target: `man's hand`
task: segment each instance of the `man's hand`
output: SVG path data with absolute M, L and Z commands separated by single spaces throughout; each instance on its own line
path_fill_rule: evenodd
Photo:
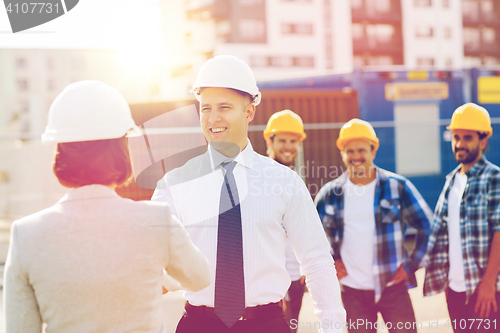
M 490 311 L 493 310 L 497 313 L 497 305 L 495 297 L 496 292 L 495 283 L 488 283 L 483 280 L 479 284 L 476 290 L 477 295 L 477 299 L 474 310 L 476 314 L 479 314 L 480 318 L 486 318 L 490 315 Z
M 495 297 L 496 291 L 495 284 L 496 286 L 496 280 L 499 273 L 500 265 L 500 231 L 496 231 L 493 236 L 486 270 L 482 278 L 482 280 L 476 288 L 477 298 L 474 311 L 482 318 L 489 317 L 491 309 L 497 312 L 497 305 Z
M 335 261 L 335 267 L 337 272 L 337 276 L 338 280 L 340 280 L 348 275 L 345 266 L 342 261 L 341 259 Z
M 408 279 L 409 277 L 405 270 L 404 269 L 403 265 L 400 265 L 394 274 L 392 278 L 387 284 L 387 286 L 390 286 L 395 285 Z
M 302 275 L 299 281 L 300 281 L 300 284 L 303 285 L 305 284 L 305 279 L 307 278 L 303 275 Z

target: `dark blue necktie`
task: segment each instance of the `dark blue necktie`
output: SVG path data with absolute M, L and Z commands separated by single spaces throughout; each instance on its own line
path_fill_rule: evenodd
M 215 297 L 214 304 L 215 312 L 219 317 L 228 327 L 232 327 L 236 321 L 244 315 L 245 309 L 245 294 L 242 239 L 241 213 L 238 193 L 234 176 L 233 170 L 237 162 L 233 162 L 221 164 L 225 170 L 224 182 L 221 189 L 220 204 L 218 227 L 217 252 L 216 276 L 215 281 Z

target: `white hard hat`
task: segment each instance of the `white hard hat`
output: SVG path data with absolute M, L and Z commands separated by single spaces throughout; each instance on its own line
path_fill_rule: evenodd
M 125 136 L 138 136 L 142 134 L 132 118 L 129 106 L 125 99 L 118 90 L 101 82 L 88 80 L 73 83 L 67 86 L 56 98 L 49 109 L 48 124 L 42 138 L 42 142 L 56 142 L 60 143 L 67 142 L 87 141 L 119 138 Z
M 201 68 L 199 72 L 195 83 L 190 91 L 195 94 L 196 98 L 200 101 L 200 88 L 211 87 L 229 88 L 234 89 L 248 93 L 253 97 L 253 102 L 256 106 L 260 103 L 261 95 L 257 86 L 255 78 L 251 69 L 245 62 L 234 56 L 228 55 L 220 55 L 208 60 Z

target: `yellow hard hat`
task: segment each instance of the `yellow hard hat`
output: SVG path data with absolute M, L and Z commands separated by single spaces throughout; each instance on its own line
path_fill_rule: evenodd
M 451 119 L 451 122 L 447 129 L 452 130 L 459 129 L 476 131 L 486 133 L 488 138 L 492 135 L 493 131 L 490 118 L 488 111 L 484 108 L 476 104 L 472 103 L 466 103 L 455 110 Z
M 373 128 L 368 122 L 355 118 L 348 122 L 343 125 L 340 131 L 339 137 L 336 142 L 338 149 L 342 151 L 346 143 L 351 140 L 356 139 L 366 139 L 373 143 L 374 149 L 377 150 L 379 146 L 379 141 Z
M 266 141 L 270 139 L 271 135 L 284 132 L 297 134 L 300 138 L 300 141 L 303 141 L 306 137 L 302 120 L 297 114 L 290 110 L 283 110 L 273 114 L 270 118 L 264 131 L 263 135 Z

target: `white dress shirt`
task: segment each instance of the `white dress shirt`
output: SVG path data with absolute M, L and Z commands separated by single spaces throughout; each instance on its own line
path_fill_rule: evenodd
M 286 261 L 286 268 L 289 274 L 291 281 L 296 281 L 300 280 L 301 276 L 300 271 L 300 264 L 297 259 L 290 242 L 288 240 L 285 251 Z
M 292 170 L 256 153 L 248 140 L 246 148 L 234 159 L 237 163 L 233 173 L 235 177 L 241 204 L 246 307 L 250 307 L 280 301 L 284 296 L 290 284 L 290 278 L 285 265 L 285 246 L 288 237 L 301 264 L 301 273 L 306 276 L 306 282 L 314 302 L 317 316 L 329 324 L 323 326 L 321 332 L 341 332 L 340 323 L 345 323 L 345 312 L 341 304 L 339 284 L 337 280 L 333 260 L 329 251 L 329 245 L 311 197 L 302 179 Z M 173 214 L 181 220 L 193 241 L 207 257 L 212 268 L 212 282 L 210 286 L 198 292 L 185 291 L 185 298 L 193 305 L 214 306 L 214 292 L 216 267 L 217 233 L 220 194 L 223 181 L 223 171 L 220 163 L 229 159 L 213 149 L 209 146 L 208 152 L 189 161 L 183 167 L 172 170 L 160 180 L 151 200 L 168 202 Z

